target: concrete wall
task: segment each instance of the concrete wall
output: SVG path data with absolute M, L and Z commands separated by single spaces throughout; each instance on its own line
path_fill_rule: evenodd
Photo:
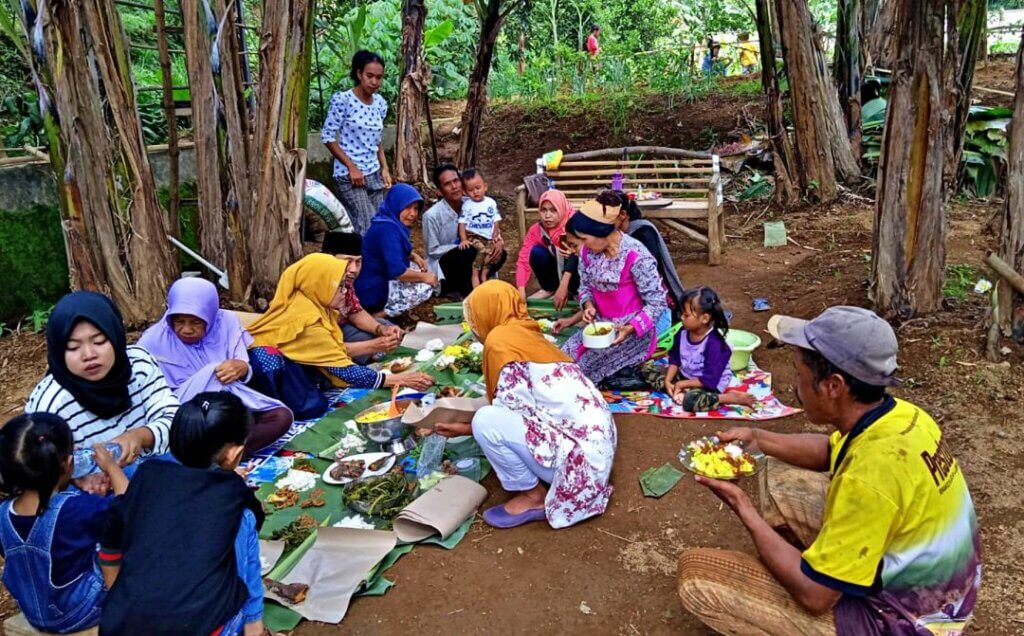
M 48 164 L 39 162 L 0 168 L 0 210 L 17 211 L 29 209 L 39 206 L 57 206 L 56 191 L 52 172 Z M 309 161 L 307 171 L 309 178 L 321 181 L 329 180 L 332 172 L 332 158 L 320 138 L 320 132 L 310 132 L 307 148 Z M 166 148 L 154 147 L 149 153 L 155 179 L 159 188 L 167 187 L 169 178 L 169 162 Z M 179 149 L 179 179 L 181 183 L 192 183 L 195 179 L 195 153 L 191 145 Z M 395 127 L 385 127 L 382 144 L 387 152 L 394 147 L 396 133 Z

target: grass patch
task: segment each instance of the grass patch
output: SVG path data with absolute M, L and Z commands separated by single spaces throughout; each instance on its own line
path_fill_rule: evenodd
M 977 270 L 971 265 L 967 264 L 951 264 L 946 266 L 946 273 L 945 282 L 943 288 L 943 296 L 947 298 L 952 298 L 962 302 L 966 300 L 969 293 L 973 290 L 978 274 Z

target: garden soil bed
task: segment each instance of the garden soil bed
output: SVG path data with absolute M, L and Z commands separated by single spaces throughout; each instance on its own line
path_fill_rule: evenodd
M 398 584 L 383 597 L 355 600 L 341 627 L 304 622 L 296 634 L 473 633 L 707 634 L 707 630 L 681 609 L 675 590 L 675 566 L 679 550 L 702 545 L 751 551 L 749 539 L 734 516 L 688 476 L 661 500 L 642 497 L 637 476 L 650 467 L 673 461 L 682 442 L 715 431 L 716 425 L 638 416 L 618 417 L 619 443 L 613 477 L 615 489 L 607 514 L 570 529 L 554 531 L 541 523 L 506 531 L 491 530 L 478 520 L 465 540 L 452 552 L 436 548 L 412 551 L 387 573 Z M 1018 422 L 1024 391 L 1021 375 L 1022 349 L 1017 344 L 1001 366 L 982 359 L 984 298 L 969 293 L 937 315 L 916 319 L 900 327 L 902 386 L 895 393 L 922 405 L 938 419 L 963 467 L 977 505 L 984 547 L 985 574 L 972 634 L 1014 634 L 1024 629 L 1019 591 L 1024 585 L 1024 494 L 1015 479 L 1024 469 Z M 762 334 L 771 312 L 811 316 L 832 304 L 868 305 L 866 282 L 871 242 L 872 207 L 861 202 L 806 208 L 782 216 L 796 245 L 770 250 L 762 247 L 762 221 L 774 218 L 774 209 L 765 202 L 726 206 L 730 238 L 722 266 L 708 267 L 702 247 L 669 230 L 665 235 L 685 284 L 714 286 L 734 313 L 735 326 Z M 510 192 L 541 149 L 560 146 L 572 151 L 632 142 L 580 121 L 531 120 L 491 116 L 482 147 L 483 164 L 506 218 L 502 228 L 510 245 L 517 245 Z M 748 101 L 727 95 L 692 107 L 668 125 L 668 111 L 638 125 L 636 142 L 699 148 L 704 120 L 724 140 L 742 118 Z M 0 338 L 0 411 L 5 419 L 18 412 L 32 386 L 45 370 L 45 347 L 39 334 Z M 972 264 L 977 270 L 994 239 L 985 227 L 999 204 L 957 206 L 950 215 L 949 264 Z M 793 405 L 791 352 L 763 347 L 755 355 L 759 365 L 772 372 L 777 395 Z M 798 416 L 764 425 L 773 431 L 824 431 Z M 484 482 L 490 494 L 485 506 L 497 504 L 505 497 L 493 475 Z M 752 297 L 768 297 L 774 311 L 754 314 L 750 309 Z M 0 598 L 0 615 L 13 612 L 13 604 L 5 593 Z M 511 277 L 511 264 L 502 274 Z

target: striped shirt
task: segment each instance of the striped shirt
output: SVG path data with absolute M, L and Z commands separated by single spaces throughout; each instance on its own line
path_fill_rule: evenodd
M 108 419 L 101 418 L 78 404 L 70 392 L 65 389 L 49 374 L 40 381 L 32 392 L 25 407 L 27 413 L 44 412 L 61 416 L 71 428 L 75 447 L 89 447 L 95 444 L 109 441 L 125 432 L 144 426 L 152 431 L 155 441 L 154 448 L 143 456 L 167 453 L 170 426 L 179 406 L 178 399 L 168 386 L 164 376 L 153 357 L 141 347 L 129 346 L 127 352 L 132 370 L 132 377 L 129 387 L 131 407 L 123 413 Z

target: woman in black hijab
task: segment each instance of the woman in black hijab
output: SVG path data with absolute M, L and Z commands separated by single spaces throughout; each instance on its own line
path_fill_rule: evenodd
M 178 400 L 168 386 L 155 360 L 142 348 L 128 345 L 120 312 L 108 297 L 94 292 L 81 291 L 68 294 L 57 303 L 47 324 L 48 373 L 33 390 L 26 405 L 25 412 L 46 412 L 61 416 L 71 427 L 75 448 L 90 447 L 96 443 L 113 442 L 120 447 L 119 461 L 124 467 L 152 455 L 166 452 L 171 422 L 178 407 Z M 109 486 L 101 472 L 75 481 L 84 490 L 105 494 Z

